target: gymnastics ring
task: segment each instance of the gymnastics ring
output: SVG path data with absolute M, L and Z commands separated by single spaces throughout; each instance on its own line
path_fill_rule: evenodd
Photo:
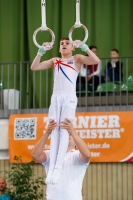
M 41 28 L 36 29 L 33 35 L 33 41 L 36 46 L 40 49 L 44 50 L 44 51 L 52 49 L 53 45 L 55 41 L 55 37 L 54 33 L 50 28 L 46 27 L 45 28 L 43 27 L 39 27 Z M 50 32 L 50 33 L 52 37 L 52 41 L 50 42 L 50 46 L 43 46 L 42 44 L 42 46 L 38 44 L 36 40 L 36 36 L 39 31 L 46 31 Z
M 88 38 L 88 31 L 86 27 L 87 26 L 85 26 L 82 24 L 77 24 L 79 25 L 75 24 L 74 27 L 73 25 L 69 32 L 69 38 L 70 42 L 74 43 L 73 42 L 72 38 L 72 34 L 75 28 L 80 28 L 80 27 L 84 29 L 85 33 L 85 37 L 83 41 L 79 42 L 76 46 L 76 48 L 81 48 L 83 44 L 85 44 Z

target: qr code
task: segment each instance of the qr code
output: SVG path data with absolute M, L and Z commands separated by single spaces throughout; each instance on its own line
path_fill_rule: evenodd
M 17 118 L 15 119 L 14 130 L 14 139 L 17 140 L 25 140 L 25 139 L 27 140 L 36 139 L 36 126 L 37 118 Z

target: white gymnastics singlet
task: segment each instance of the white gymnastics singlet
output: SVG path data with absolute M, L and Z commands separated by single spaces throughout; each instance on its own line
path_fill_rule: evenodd
M 76 82 L 79 71 L 76 67 L 74 59 L 74 57 L 73 56 L 68 59 L 69 60 L 63 61 L 59 58 L 58 60 L 57 58 L 54 64 L 54 83 L 53 92 L 55 92 L 59 91 L 64 93 L 65 92 L 74 92 L 76 89 Z

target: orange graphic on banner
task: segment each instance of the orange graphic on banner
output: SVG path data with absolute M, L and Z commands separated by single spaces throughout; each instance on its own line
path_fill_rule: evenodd
M 132 127 L 133 121 L 133 112 L 80 112 L 76 114 L 74 126 L 77 133 L 86 143 L 90 149 L 91 153 L 91 162 L 133 162 L 133 131 Z M 32 160 L 31 155 L 32 150 L 37 141 L 41 138 L 43 134 L 44 134 L 48 124 L 48 114 L 19 114 L 17 115 L 11 115 L 9 122 L 9 150 L 10 162 L 14 162 L 13 161 L 14 156 L 22 156 L 23 162 L 28 162 Z M 50 149 L 50 137 L 45 145 L 45 149 Z

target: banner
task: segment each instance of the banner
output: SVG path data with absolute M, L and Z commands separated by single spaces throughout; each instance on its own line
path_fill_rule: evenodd
M 91 162 L 133 162 L 133 112 L 77 112 L 75 119 L 74 127 L 78 135 L 85 141 L 89 148 L 91 152 Z M 23 162 L 28 162 L 32 160 L 31 153 L 36 143 L 42 136 L 44 134 L 48 124 L 48 114 L 17 114 L 15 115 L 11 115 L 9 121 L 9 150 L 10 162 L 14 162 L 13 161 L 14 156 L 22 156 Z M 45 149 L 50 149 L 50 137 L 45 145 Z

